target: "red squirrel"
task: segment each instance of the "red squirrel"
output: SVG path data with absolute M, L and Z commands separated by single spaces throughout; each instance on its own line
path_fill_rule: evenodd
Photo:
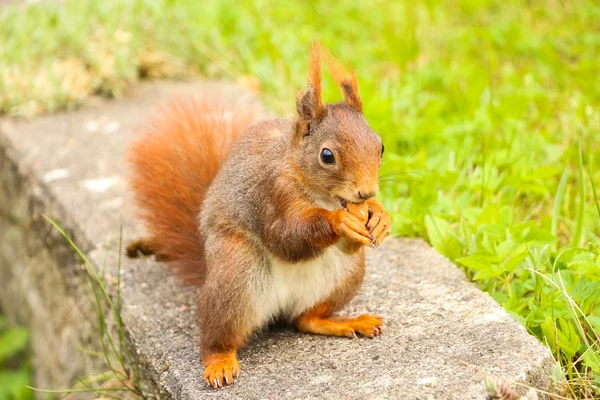
M 384 150 L 381 138 L 373 132 L 364 116 L 355 73 L 346 71 L 340 62 L 314 44 L 311 49 L 308 87 L 297 97 L 297 118 L 293 121 L 277 119 L 252 124 L 252 113 L 206 102 L 176 102 L 157 115 L 151 126 L 130 149 L 129 160 L 132 167 L 130 183 L 141 219 L 146 225 L 149 236 L 128 246 L 128 256 L 155 254 L 159 260 L 166 261 L 183 281 L 199 289 L 200 346 L 206 383 L 216 389 L 232 383 L 242 372 L 235 353 L 253 334 L 274 321 L 290 321 L 300 332 L 355 338 L 357 333 L 367 337 L 375 337 L 382 333 L 382 317 L 365 314 L 354 318 L 333 315 L 355 296 L 362 283 L 365 271 L 364 246 L 378 247 L 391 230 L 390 216 L 374 197 L 378 191 L 378 174 Z M 334 104 L 323 104 L 321 94 L 321 56 L 326 56 L 334 78 L 342 89 L 344 101 Z

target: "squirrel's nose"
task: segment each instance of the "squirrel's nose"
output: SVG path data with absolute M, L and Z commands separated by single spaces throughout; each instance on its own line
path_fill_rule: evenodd
M 359 191 L 358 193 L 359 197 L 363 200 L 366 200 L 375 196 L 377 192 L 378 191 Z

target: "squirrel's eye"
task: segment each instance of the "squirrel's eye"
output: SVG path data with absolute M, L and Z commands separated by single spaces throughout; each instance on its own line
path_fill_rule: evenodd
M 333 164 L 335 163 L 335 159 L 333 154 L 332 151 L 326 148 L 323 148 L 321 152 L 321 161 L 326 164 Z
M 382 143 L 381 154 L 382 158 L 384 153 L 385 148 L 383 144 Z

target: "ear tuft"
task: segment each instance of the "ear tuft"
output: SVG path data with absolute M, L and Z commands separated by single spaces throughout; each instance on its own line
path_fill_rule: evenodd
M 321 85 L 321 49 L 319 41 L 315 41 L 311 46 L 308 82 L 307 88 L 297 96 L 297 109 L 300 119 L 298 125 L 300 130 L 304 130 L 300 127 L 308 127 L 312 121 L 319 121 L 326 115 L 327 111 L 322 102 Z
M 362 101 L 359 94 L 357 79 L 354 70 L 350 67 L 350 72 L 346 71 L 342 63 L 331 54 L 328 52 L 327 57 L 329 68 L 334 79 L 338 84 L 342 90 L 345 102 L 357 112 L 362 113 Z
M 322 90 L 321 59 L 321 46 L 319 41 L 315 40 L 311 45 L 310 56 L 309 79 L 309 85 L 312 85 L 314 93 L 314 107 L 316 112 L 315 116 L 321 116 L 325 111 L 322 101 Z

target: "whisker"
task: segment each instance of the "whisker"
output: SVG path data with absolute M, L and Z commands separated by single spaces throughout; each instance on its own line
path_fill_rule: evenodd
M 383 178 L 401 175 L 408 175 L 412 174 L 413 175 L 421 176 L 423 175 L 422 172 L 412 171 L 397 171 L 386 174 L 383 174 L 378 177 Z
M 397 188 L 397 186 L 390 183 L 384 183 L 386 184 L 381 184 L 380 187 L 389 188 L 393 188 L 393 189 Z
M 389 182 L 379 182 L 379 185 L 382 186 L 388 185 L 388 187 L 395 186 L 401 184 L 401 182 L 391 181 Z
M 407 182 L 407 180 L 406 180 L 395 178 L 390 177 L 390 178 L 379 179 L 378 182 L 382 183 L 383 182 L 393 182 L 398 183 Z
M 406 181 L 387 180 L 386 180 L 382 181 L 379 181 L 380 184 L 396 185 L 406 183 Z

